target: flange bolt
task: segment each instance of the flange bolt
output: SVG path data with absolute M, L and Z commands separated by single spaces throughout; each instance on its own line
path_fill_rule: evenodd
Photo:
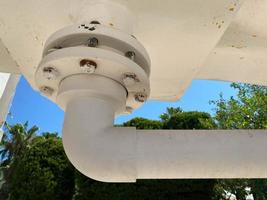
M 135 52 L 131 51 L 129 51 L 125 53 L 125 56 L 130 59 L 134 61 L 135 57 Z
M 57 79 L 55 78 L 58 76 L 58 72 L 55 68 L 51 67 L 45 67 L 43 70 L 43 75 L 46 79 L 51 80 Z
M 84 59 L 80 61 L 80 66 L 83 72 L 91 74 L 94 73 L 97 67 L 97 64 L 93 61 L 86 59 Z
M 141 103 L 144 103 L 147 99 L 147 95 L 143 93 L 139 93 L 135 94 L 135 100 Z
M 136 74 L 132 73 L 126 73 L 125 75 L 124 73 L 122 80 L 126 87 L 127 86 L 131 86 L 135 84 L 135 83 L 141 81 L 137 78 Z
M 94 37 L 92 39 L 91 37 L 88 41 L 88 47 L 97 47 L 98 45 L 98 39 Z
M 40 90 L 43 94 L 47 96 L 51 96 L 53 93 L 54 91 L 55 90 L 47 86 L 44 86 L 40 88 Z

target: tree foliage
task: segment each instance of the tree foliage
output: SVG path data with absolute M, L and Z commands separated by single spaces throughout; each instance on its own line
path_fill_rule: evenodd
M 50 135 L 46 133 L 45 136 L 40 136 L 35 138 L 32 145 L 24 151 L 23 155 L 20 156 L 19 160 L 16 160 L 15 166 L 11 181 L 10 200 L 49 200 L 47 199 L 59 200 L 63 199 L 65 200 L 72 199 L 74 188 L 74 168 L 69 162 L 64 152 L 62 143 L 60 138 L 53 134 Z
M 215 110 L 216 111 L 215 118 L 219 128 L 224 129 L 267 129 L 267 87 L 245 84 L 232 84 L 231 86 L 237 90 L 237 97 L 232 97 L 228 100 L 224 99 L 222 94 L 220 95 L 220 99 L 216 101 L 211 102 L 216 105 Z
M 5 124 L 4 128 L 5 130 L 0 145 L 0 149 L 1 163 L 5 165 L 9 164 L 11 161 L 22 154 L 24 149 L 28 147 L 35 135 L 38 130 L 39 129 L 35 126 L 34 126 L 29 129 L 28 128 L 28 122 L 27 122 L 23 124 L 16 124 L 12 126 Z
M 219 100 L 210 102 L 216 106 L 215 109 L 216 112 L 214 117 L 219 128 L 224 129 L 267 129 L 267 87 L 245 84 L 234 84 L 230 85 L 237 90 L 237 97 L 232 97 L 228 100 L 223 98 L 222 93 Z M 225 191 L 232 192 L 230 193 L 235 194 L 238 200 L 245 199 L 248 192 L 245 191 L 245 188 L 250 187 L 255 200 L 263 200 L 267 199 L 267 181 L 264 179 L 248 179 L 250 180 L 242 179 L 232 179 L 228 180 L 219 180 L 215 187 L 216 194 L 220 196 L 221 200 L 225 197 L 220 195 Z
M 163 124 L 163 128 L 166 129 L 215 129 L 216 125 L 212 118 L 211 118 L 210 114 L 203 112 L 195 112 L 197 111 L 189 112 L 183 112 L 180 108 L 178 109 L 168 108 L 167 113 L 164 113 L 161 117 Z M 176 110 L 175 111 L 175 112 L 172 111 Z
M 10 179 L 12 178 L 15 165 L 14 162 L 20 158 L 20 157 L 29 146 L 32 142 L 33 139 L 36 135 L 38 128 L 35 126 L 28 128 L 28 122 L 27 122 L 23 124 L 16 124 L 12 126 L 5 124 L 4 128 L 4 132 L 0 145 L 0 158 L 1 180 L 0 187 L 1 189 L 0 194 L 0 198 L 5 199 L 7 198 L 8 192 L 10 189 Z
M 145 119 L 146 118 L 135 118 L 131 120 L 124 123 L 123 122 L 123 126 L 128 127 L 136 127 L 138 129 L 161 129 L 163 125 L 161 121 Z
M 213 192 L 214 180 L 137 180 L 137 183 L 118 184 L 118 183 L 113 184 L 111 183 L 102 183 L 91 179 L 86 177 L 78 172 L 77 171 L 76 178 L 76 192 L 73 200 L 86 200 L 90 199 L 97 200 L 123 200 L 127 199 L 132 200 L 156 200 L 154 199 L 160 200 L 175 199 L 184 200 L 188 200 L 197 199 L 202 200 L 211 199 Z

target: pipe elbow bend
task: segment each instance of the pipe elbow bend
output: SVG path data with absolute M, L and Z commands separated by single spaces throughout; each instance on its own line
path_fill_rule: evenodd
M 103 182 L 135 182 L 137 177 L 136 173 L 135 150 L 135 145 L 133 141 L 135 141 L 135 129 L 131 128 L 106 128 L 105 130 L 101 130 L 97 131 L 93 130 L 90 135 L 90 130 L 86 133 L 78 133 L 65 131 L 63 135 L 63 143 L 66 154 L 68 158 L 78 171 L 79 171 L 83 174 L 95 180 Z
M 136 128 L 114 128 L 113 124 L 116 111 L 122 109 L 125 105 L 127 93 L 123 86 L 112 80 L 104 77 L 91 75 L 90 76 L 80 75 L 69 77 L 61 83 L 60 91 L 58 97 L 58 101 L 63 102 L 65 109 L 65 115 L 62 138 L 65 151 L 67 156 L 73 165 L 83 174 L 93 179 L 104 182 L 135 182 L 136 178 L 136 164 L 135 160 L 136 142 Z

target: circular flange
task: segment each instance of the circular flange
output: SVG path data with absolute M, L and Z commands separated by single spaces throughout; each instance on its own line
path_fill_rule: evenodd
M 68 27 L 52 35 L 45 46 L 42 60 L 35 74 L 35 79 L 36 83 L 43 93 L 42 88 L 49 88 L 50 93 L 44 93 L 48 98 L 57 103 L 64 111 L 65 107 L 57 100 L 58 90 L 59 86 L 62 80 L 69 76 L 76 74 L 94 74 L 110 78 L 124 86 L 127 92 L 127 100 L 124 113 L 127 113 L 141 106 L 146 100 L 150 93 L 149 77 L 150 65 L 150 61 L 146 52 L 142 45 L 135 39 L 117 30 L 98 25 L 96 26 L 102 27 L 97 30 L 100 32 L 92 34 L 92 33 L 86 29 L 81 29 L 79 24 L 78 28 L 75 26 Z M 97 38 L 97 43 L 94 40 L 94 44 L 97 44 L 92 47 L 88 45 L 88 41 L 91 38 Z M 95 23 L 92 27 L 96 27 Z
M 133 36 L 125 33 L 117 29 L 112 28 L 99 24 L 79 24 L 66 27 L 54 33 L 47 41 L 45 45 L 43 53 L 43 57 L 54 51 L 59 49 L 77 46 L 85 46 L 90 47 L 90 43 L 92 39 L 97 40 L 97 45 L 93 46 L 102 49 L 108 49 L 124 56 L 125 55 L 130 52 L 134 52 L 134 62 L 140 66 L 149 76 L 150 72 L 150 61 L 149 56 L 147 52 L 140 42 Z

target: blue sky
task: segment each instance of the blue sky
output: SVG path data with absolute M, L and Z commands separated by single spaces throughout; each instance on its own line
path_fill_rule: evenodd
M 29 121 L 29 126 L 36 125 L 40 128 L 40 132 L 48 131 L 61 133 L 64 116 L 64 112 L 56 105 L 32 89 L 26 80 L 22 77 L 19 82 L 10 111 L 11 115 L 8 117 L 7 121 L 12 124 L 15 123 L 21 123 Z M 219 98 L 219 93 L 222 92 L 226 98 L 236 95 L 236 92 L 230 87 L 230 83 L 216 81 L 194 80 L 180 101 L 173 102 L 149 101 L 143 106 L 130 115 L 122 116 L 116 119 L 116 123 L 121 123 L 135 117 L 143 117 L 151 119 L 159 119 L 159 115 L 166 111 L 166 107 L 180 107 L 186 111 L 204 111 L 213 114 L 213 110 L 214 106 L 209 104 L 209 100 L 215 100 Z

